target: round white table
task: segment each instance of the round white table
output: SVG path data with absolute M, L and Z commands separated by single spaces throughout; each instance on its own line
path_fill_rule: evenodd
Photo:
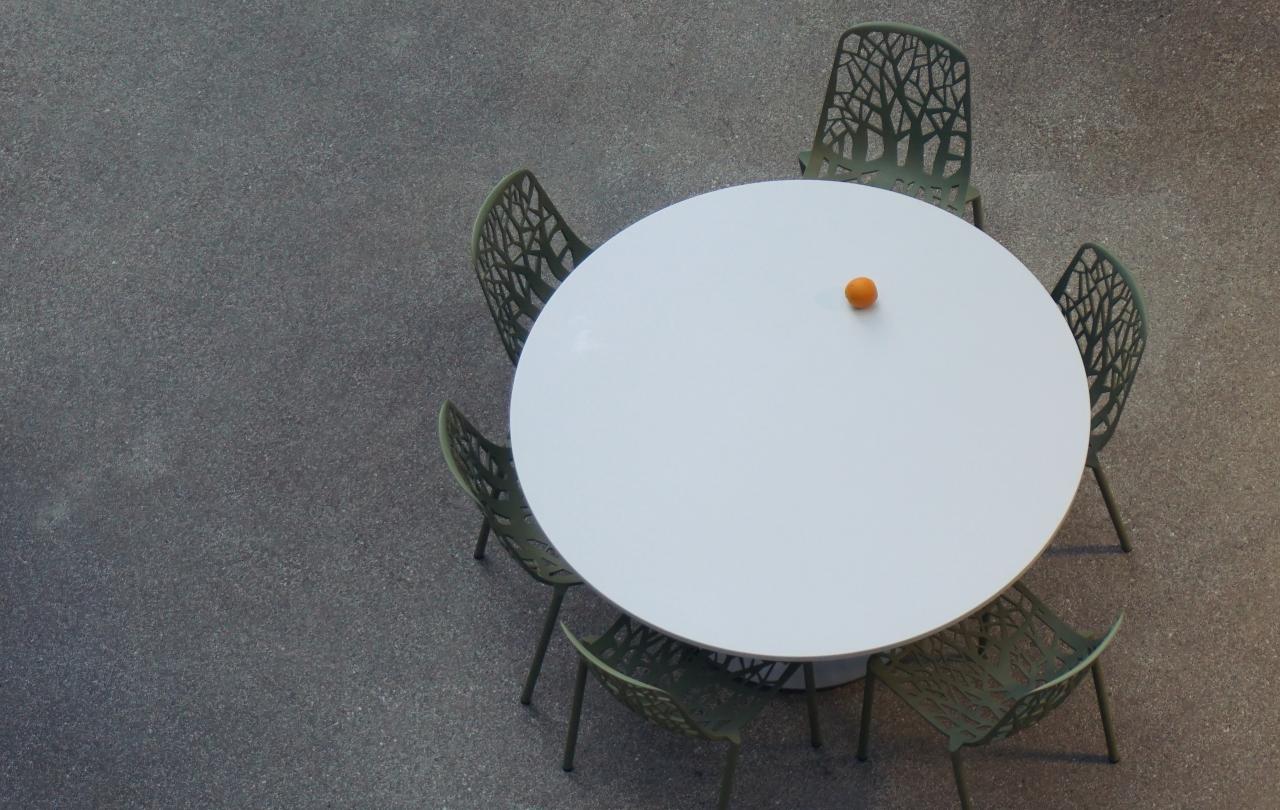
M 981 231 L 939 208 L 893 192 L 842 182 L 790 180 L 731 187 L 688 199 L 646 217 L 611 238 L 573 272 L 535 322 L 516 370 L 511 407 L 511 435 L 516 466 L 534 515 L 562 555 L 600 595 L 653 628 L 700 646 L 768 660 L 817 661 L 857 658 L 918 639 L 971 614 L 1019 578 L 1047 546 L 1074 499 L 1091 429 L 1086 375 L 1074 340 L 1050 296 L 1019 260 Z M 844 300 L 845 282 L 861 274 L 876 280 L 880 301 L 858 312 Z

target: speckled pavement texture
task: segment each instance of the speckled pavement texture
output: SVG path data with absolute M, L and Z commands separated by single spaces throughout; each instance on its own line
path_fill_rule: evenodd
M 503 434 L 511 374 L 466 258 L 472 218 L 488 189 L 511 168 L 532 166 L 581 235 L 596 244 L 650 211 L 711 188 L 795 174 L 795 155 L 811 138 L 835 38 L 853 22 L 893 18 L 941 31 L 965 48 L 973 68 L 975 167 L 991 233 L 1049 285 L 1084 239 L 1104 242 L 1127 262 L 1145 292 L 1153 328 L 1133 397 L 1105 459 L 1134 536 L 1134 554 L 1119 554 L 1098 490 L 1086 479 L 1067 523 L 1028 581 L 1078 627 L 1098 629 L 1123 609 L 1127 621 L 1106 660 L 1123 762 L 1110 766 L 1087 687 L 1040 727 L 970 757 L 971 790 L 983 808 L 1269 808 L 1280 806 L 1280 493 L 1280 291 L 1275 270 L 1280 249 L 1280 6 L 1273 2 L 911 3 L 283 3 L 9 2 L 0 11 L 0 800 L 2 808 L 687 808 L 713 804 L 722 750 L 645 727 L 597 690 L 589 695 L 575 774 L 558 769 L 574 666 L 567 644 L 553 643 L 532 709 L 516 701 L 547 594 L 498 552 L 481 564 L 469 556 L 478 517 L 448 476 L 435 440 L 435 409 L 449 396 L 491 433 Z M 873 761 L 854 763 L 860 684 L 820 694 L 829 745 L 809 748 L 801 698 L 781 698 L 750 731 L 735 792 L 737 808 L 950 808 L 957 805 L 942 739 L 886 692 L 879 695 Z M 565 620 L 586 631 L 606 624 L 608 608 L 582 588 L 566 600 Z

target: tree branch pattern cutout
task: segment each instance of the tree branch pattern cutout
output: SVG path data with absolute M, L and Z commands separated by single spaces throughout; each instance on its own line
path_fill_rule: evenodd
M 1108 251 L 1097 245 L 1086 242 L 1079 250 L 1051 293 L 1068 323 L 1079 348 L 1088 379 L 1091 403 L 1091 452 L 1096 453 L 1106 444 L 1113 432 L 1127 401 L 1147 340 L 1147 326 L 1143 304 L 1129 273 Z
M 1053 614 L 1026 587 L 1019 584 L 977 614 L 923 640 L 872 659 L 870 666 L 875 677 L 879 678 L 948 739 L 951 750 L 1000 740 L 1032 725 L 1066 700 L 1110 641 L 1120 622 L 1101 638 L 1092 640 L 1082 637 Z
M 968 61 L 958 48 L 935 34 L 907 26 L 871 24 L 850 29 L 840 39 L 805 177 L 853 181 L 901 192 L 962 215 L 968 190 L 971 164 L 969 81 Z
M 560 556 L 537 524 L 517 479 L 510 449 L 487 440 L 449 401 L 441 409 L 439 428 L 442 447 L 451 470 L 464 489 L 480 508 L 489 527 L 512 557 L 534 578 L 546 584 L 571 586 L 583 583 L 582 579 Z
M 602 686 L 636 714 L 666 729 L 690 736 L 714 740 L 739 741 L 739 732 L 759 713 L 772 693 L 794 673 L 798 665 L 720 655 L 680 642 L 623 615 L 600 637 L 584 644 L 573 640 Z
M 472 263 L 500 337 L 513 365 L 517 362 L 532 326 L 547 301 L 574 268 L 593 251 L 571 230 L 532 173 L 521 169 L 503 179 L 486 200 L 478 216 L 472 241 Z

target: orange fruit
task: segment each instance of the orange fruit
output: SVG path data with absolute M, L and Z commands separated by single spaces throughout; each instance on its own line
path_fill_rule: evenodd
M 877 300 L 878 294 L 875 283 L 871 279 L 864 277 L 857 277 L 848 282 L 845 288 L 845 295 L 850 304 L 857 309 L 863 309 L 871 306 Z

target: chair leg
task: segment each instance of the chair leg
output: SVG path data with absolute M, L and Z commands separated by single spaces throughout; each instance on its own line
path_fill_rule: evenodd
M 473 555 L 474 559 L 480 560 L 484 558 L 486 545 L 490 530 L 489 524 L 487 518 L 483 522 L 479 537 Z
M 1127 553 L 1131 551 L 1130 539 L 1126 528 L 1122 520 L 1107 478 L 1100 464 L 1095 463 L 1092 468 L 1106 506 L 1117 532 L 1122 549 Z
M 1095 661 L 1091 668 L 1091 673 L 1095 689 L 1107 746 L 1109 761 L 1116 764 L 1120 759 L 1110 712 L 1109 702 L 1106 693 L 1100 663 Z
M 864 690 L 857 751 L 856 757 L 860 761 L 865 762 L 868 757 L 867 750 L 869 742 L 869 738 L 873 700 L 873 689 L 875 681 L 875 676 L 869 668 L 864 679 Z
M 985 230 L 984 225 L 984 217 L 981 196 L 973 198 L 972 203 L 974 225 L 980 230 Z
M 811 743 L 814 748 L 822 747 L 822 741 L 817 708 L 814 669 L 813 663 L 805 663 L 803 667 L 804 673 L 807 705 L 810 727 Z
M 972 810 L 972 806 L 965 778 L 959 750 L 951 752 L 951 760 L 955 779 L 960 799 L 962 810 Z
M 552 601 L 547 613 L 538 646 L 525 683 L 520 702 L 525 705 L 530 704 L 532 695 L 555 624 L 567 587 L 558 585 L 554 590 Z
M 723 772 L 718 805 L 719 810 L 725 810 L 729 807 L 735 771 L 739 754 L 740 744 L 731 740 L 727 760 Z
M 567 772 L 572 771 L 574 766 L 574 757 L 588 672 L 588 664 L 580 659 L 577 675 L 569 725 L 562 764 L 563 770 Z

